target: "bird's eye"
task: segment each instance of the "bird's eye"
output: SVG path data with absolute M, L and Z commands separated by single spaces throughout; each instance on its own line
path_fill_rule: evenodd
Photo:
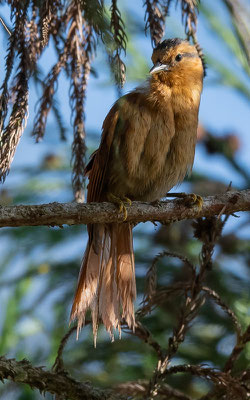
M 177 56 L 175 58 L 176 61 L 178 62 L 182 60 L 182 55 L 181 54 L 177 54 Z
M 159 58 L 156 63 L 160 65 L 162 65 L 161 61 L 160 60 Z

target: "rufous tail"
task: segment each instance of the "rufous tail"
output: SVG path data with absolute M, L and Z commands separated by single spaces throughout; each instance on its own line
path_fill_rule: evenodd
M 121 333 L 121 319 L 125 319 L 130 328 L 134 329 L 134 301 L 136 297 L 135 269 L 134 262 L 132 227 L 128 222 L 123 224 L 117 224 L 103 225 L 97 224 L 92 226 L 92 230 L 88 244 L 84 255 L 78 280 L 78 284 L 71 312 L 70 321 L 78 319 L 77 334 L 77 338 L 81 328 L 85 323 L 85 317 L 87 309 L 91 309 L 94 340 L 96 343 L 98 325 L 98 321 L 101 320 L 113 339 L 114 329 L 118 329 Z

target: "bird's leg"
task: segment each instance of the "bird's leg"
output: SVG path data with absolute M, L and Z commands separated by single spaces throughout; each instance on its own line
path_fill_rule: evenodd
M 183 199 L 184 204 L 188 207 L 190 207 L 197 206 L 200 210 L 202 207 L 203 203 L 203 199 L 201 196 L 194 193 L 190 193 L 190 194 L 183 192 L 177 193 L 171 192 L 173 193 L 168 193 L 167 192 L 166 197 L 172 197 L 179 198 Z
M 108 201 L 112 202 L 118 209 L 119 213 L 123 213 L 124 215 L 124 222 L 127 218 L 127 209 L 125 205 L 126 203 L 130 206 L 132 203 L 132 201 L 128 198 L 125 196 L 118 197 L 111 193 L 108 193 L 107 196 Z

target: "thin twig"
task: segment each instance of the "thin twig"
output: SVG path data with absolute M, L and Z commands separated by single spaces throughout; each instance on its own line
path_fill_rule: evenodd
M 53 365 L 52 368 L 55 372 L 60 372 L 65 371 L 64 366 L 62 355 L 64 348 L 69 338 L 74 331 L 76 331 L 77 327 L 76 325 L 72 327 L 71 327 L 61 340 L 60 344 L 58 349 L 57 356 Z
M 238 358 L 245 347 L 246 343 L 250 341 L 250 325 L 249 325 L 244 333 L 238 337 L 237 342 L 233 349 L 231 354 L 228 359 L 224 367 L 224 372 L 230 373 L 232 370 L 234 365 Z
M 229 316 L 233 323 L 237 333 L 237 338 L 241 337 L 242 333 L 242 329 L 237 317 L 233 311 L 225 304 L 221 298 L 218 293 L 208 287 L 203 286 L 202 289 L 202 290 L 208 294 L 208 296 L 212 298 L 216 303 L 218 305 L 222 308 L 225 313 Z
M 159 343 L 153 338 L 151 333 L 142 323 L 137 320 L 136 319 L 134 330 L 130 329 L 126 323 L 127 322 L 123 321 L 122 326 L 122 330 L 127 333 L 134 334 L 132 335 L 136 336 L 142 340 L 154 349 L 160 359 L 164 358 L 163 357 L 163 350 Z
M 241 383 L 239 379 L 235 378 L 230 375 L 226 373 L 213 368 L 206 368 L 202 365 L 178 365 L 168 368 L 164 373 L 164 375 L 167 375 L 179 373 L 190 373 L 195 376 L 203 378 L 212 382 L 217 386 L 221 387 L 225 391 L 223 392 L 227 394 L 232 397 L 225 397 L 228 399 L 247 400 L 247 391 L 245 386 Z
M 142 395 L 146 393 L 148 389 L 149 382 L 145 380 L 139 380 L 137 381 L 131 381 L 119 384 L 114 387 L 114 389 L 120 393 L 133 396 L 138 396 Z M 159 389 L 159 396 L 165 396 L 161 398 L 166 399 L 173 399 L 180 400 L 193 400 L 191 397 L 174 388 L 169 385 L 165 384 L 162 384 Z
M 182 255 L 167 251 L 163 251 L 156 256 L 147 272 L 146 279 L 146 288 L 144 296 L 144 303 L 149 302 L 153 295 L 155 294 L 157 282 L 157 270 L 156 268 L 158 261 L 164 257 L 168 257 L 177 258 L 183 262 L 191 271 L 193 277 L 195 274 L 195 268 L 192 263 L 188 260 L 188 258 Z

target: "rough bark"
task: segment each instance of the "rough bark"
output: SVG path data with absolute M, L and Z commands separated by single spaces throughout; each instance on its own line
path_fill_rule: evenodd
M 42 225 L 55 226 L 95 223 L 102 223 L 123 222 L 124 217 L 123 213 L 119 213 L 114 205 L 110 203 L 96 203 L 82 204 L 74 203 L 53 203 L 38 205 L 30 205 L 0 206 L 0 227 L 40 226 Z M 142 202 L 134 202 L 127 209 L 127 221 L 136 223 L 150 221 L 161 221 L 166 223 L 189 219 L 204 217 L 208 217 L 220 214 L 230 214 L 242 211 L 250 211 L 250 188 L 249 190 L 226 192 L 228 193 L 203 198 L 203 204 L 200 208 L 197 206 L 188 206 L 180 198 L 173 201 L 165 201 L 154 205 Z
M 118 400 L 122 397 L 113 395 L 111 391 L 106 390 L 106 391 L 94 388 L 88 383 L 82 383 L 77 381 L 72 378 L 65 372 L 57 373 L 45 370 L 41 367 L 33 367 L 30 362 L 26 360 L 18 361 L 11 359 L 7 359 L 4 357 L 0 357 L 0 380 L 8 379 L 18 383 L 28 384 L 33 389 L 38 389 L 41 393 L 48 392 L 61 396 L 65 399 L 76 400 Z

